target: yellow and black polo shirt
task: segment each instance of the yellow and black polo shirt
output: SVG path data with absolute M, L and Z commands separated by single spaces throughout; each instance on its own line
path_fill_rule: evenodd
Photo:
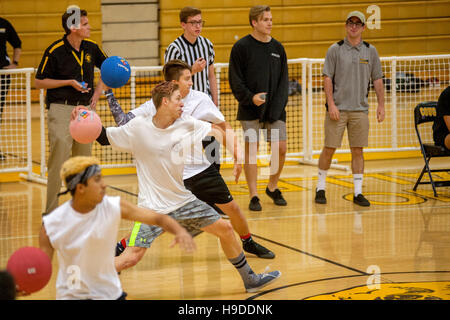
M 56 41 L 47 48 L 43 56 L 36 74 L 36 79 L 52 79 L 65 80 L 74 79 L 80 82 L 86 82 L 88 86 L 91 90 L 87 93 L 81 93 L 71 86 L 66 86 L 47 90 L 46 102 L 48 107 L 51 103 L 61 103 L 65 101 L 69 104 L 88 104 L 94 92 L 94 66 L 100 68 L 107 56 L 97 44 L 94 40 L 84 39 L 81 43 L 79 51 L 75 50 L 68 41 L 66 35 L 61 39 Z

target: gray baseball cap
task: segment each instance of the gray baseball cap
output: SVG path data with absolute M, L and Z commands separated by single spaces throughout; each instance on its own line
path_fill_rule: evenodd
M 357 17 L 364 25 L 366 21 L 365 18 L 365 17 L 363 13 L 359 11 L 354 11 L 350 12 L 347 16 L 346 21 L 352 17 Z

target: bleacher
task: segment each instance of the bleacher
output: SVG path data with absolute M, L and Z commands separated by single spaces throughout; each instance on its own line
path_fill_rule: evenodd
M 376 46 L 381 56 L 439 54 L 448 52 L 448 44 L 450 40 L 450 5 L 448 0 L 414 1 L 384 1 L 377 1 L 381 18 L 381 29 L 367 29 L 364 34 L 364 39 Z M 323 58 L 328 47 L 334 42 L 346 36 L 342 21 L 350 10 L 359 10 L 365 13 L 368 19 L 372 15 L 367 13 L 367 9 L 372 3 L 354 0 L 341 1 L 337 0 L 295 1 L 270 0 L 265 3 L 271 6 L 274 22 L 272 35 L 284 44 L 289 59 L 305 57 L 312 58 Z M 37 68 L 43 53 L 48 45 L 63 35 L 60 18 L 62 12 L 71 4 L 76 4 L 88 11 L 91 28 L 91 38 L 98 43 L 102 42 L 102 0 L 60 1 L 56 0 L 46 1 L 20 0 L 20 5 L 15 1 L 0 0 L 0 11 L 3 17 L 12 23 L 22 40 L 22 52 L 20 60 L 20 67 L 32 67 Z M 162 64 L 165 47 L 182 33 L 178 16 L 180 8 L 189 5 L 201 8 L 203 18 L 206 22 L 202 34 L 213 42 L 216 54 L 216 62 L 228 62 L 230 50 L 235 41 L 252 31 L 248 21 L 248 9 L 257 2 L 251 0 L 221 1 L 212 1 L 196 0 L 188 2 L 180 0 L 160 0 L 159 5 L 159 43 L 160 63 Z M 123 5 L 127 3 L 131 5 L 145 1 L 125 0 L 107 1 Z M 39 99 L 39 91 L 32 89 L 32 102 L 37 103 Z M 12 50 L 8 44 L 8 53 L 12 56 Z
M 284 44 L 289 59 L 305 57 L 312 58 L 323 58 L 328 48 L 332 43 L 341 39 L 345 36 L 344 20 L 347 13 L 353 10 L 358 10 L 366 14 L 368 21 L 368 27 L 363 35 L 364 39 L 376 46 L 381 56 L 437 54 L 448 53 L 448 43 L 450 39 L 450 2 L 445 0 L 419 1 L 377 1 L 381 19 L 381 29 L 370 29 L 370 16 L 374 13 L 367 13 L 368 7 L 374 3 L 354 0 L 340 1 L 336 0 L 294 1 L 271 0 L 264 3 L 272 7 L 273 23 L 272 36 Z M 160 1 L 160 56 L 163 57 L 164 51 L 168 44 L 182 33 L 178 16 L 180 8 L 187 5 L 192 5 L 201 8 L 203 19 L 207 22 L 201 34 L 213 41 L 215 49 L 217 62 L 228 62 L 230 50 L 236 40 L 251 32 L 251 28 L 248 21 L 248 11 L 251 6 L 260 3 L 251 0 L 239 1 L 190 1 Z

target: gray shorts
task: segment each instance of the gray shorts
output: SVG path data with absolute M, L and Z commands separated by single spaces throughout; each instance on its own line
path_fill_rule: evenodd
M 267 142 L 286 141 L 287 137 L 286 128 L 286 123 L 280 120 L 278 120 L 272 123 L 268 122 L 259 122 L 259 120 L 241 120 L 241 124 L 244 131 L 244 136 L 245 142 L 251 142 L 255 143 L 259 141 L 260 130 L 262 130 Z
M 201 228 L 205 227 L 215 222 L 220 219 L 220 215 L 211 207 L 207 204 L 200 200 L 197 199 L 168 214 L 173 218 L 193 236 L 199 235 L 202 231 Z M 131 246 L 149 248 L 155 239 L 165 231 L 161 227 L 152 225 L 151 226 L 140 222 L 135 222 L 130 238 L 127 242 L 127 246 Z

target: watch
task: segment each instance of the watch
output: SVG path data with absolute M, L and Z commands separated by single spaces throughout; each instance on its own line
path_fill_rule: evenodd
M 11 62 L 17 66 L 19 65 L 19 62 L 15 60 L 13 62 Z

